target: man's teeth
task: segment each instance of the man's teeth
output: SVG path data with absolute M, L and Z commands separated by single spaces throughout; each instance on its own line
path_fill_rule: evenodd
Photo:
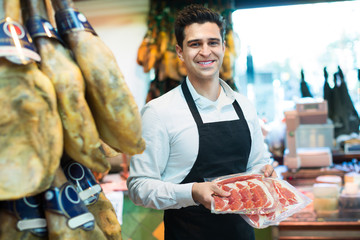
M 206 65 L 212 63 L 214 61 L 209 61 L 205 62 L 200 62 L 201 64 Z

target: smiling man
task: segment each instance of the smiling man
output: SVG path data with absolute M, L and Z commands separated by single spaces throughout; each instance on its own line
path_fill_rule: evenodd
M 190 5 L 179 12 L 175 22 L 176 50 L 179 58 L 184 62 L 188 75 L 181 85 L 160 97 L 147 103 L 142 110 L 143 136 L 146 142 L 146 149 L 144 153 L 133 156 L 130 163 L 130 176 L 128 180 L 129 197 L 136 204 L 146 207 L 164 210 L 165 240 L 237 239 L 254 240 L 254 230 L 237 214 L 212 214 L 210 210 L 212 195 L 226 196 L 230 195 L 215 184 L 205 180 L 220 176 L 256 170 L 262 170 L 266 176 L 277 176 L 271 166 L 267 164 L 263 138 L 255 108 L 246 97 L 232 90 L 219 76 L 225 50 L 225 22 L 219 14 L 200 5 Z
M 225 49 L 225 45 L 218 24 L 211 22 L 207 22 L 203 23 L 194 23 L 184 28 L 184 39 L 176 47 L 179 58 L 184 62 L 188 73 L 188 77 L 195 88 L 201 95 L 208 98 L 213 101 L 217 99 L 220 91 L 219 84 L 219 71 L 221 67 Z

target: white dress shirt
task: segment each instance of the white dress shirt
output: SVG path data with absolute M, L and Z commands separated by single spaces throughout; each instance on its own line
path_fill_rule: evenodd
M 179 86 L 146 104 L 141 112 L 142 117 L 143 137 L 146 143 L 146 148 L 144 152 L 133 156 L 130 162 L 130 175 L 127 182 L 130 199 L 137 205 L 158 209 L 165 209 L 178 208 L 196 205 L 192 197 L 192 183 L 180 184 L 190 171 L 197 157 L 199 146 L 199 139 L 197 126 L 188 106 L 180 86 Z M 264 146 L 264 140 L 254 105 L 244 96 L 232 90 L 224 81 L 220 80 L 222 88 L 217 101 L 212 101 L 198 94 L 188 79 L 186 79 L 188 87 L 204 123 L 233 120 L 239 118 L 232 104 L 236 98 L 240 106 L 249 127 L 252 143 L 247 167 L 247 171 L 259 169 L 269 162 Z

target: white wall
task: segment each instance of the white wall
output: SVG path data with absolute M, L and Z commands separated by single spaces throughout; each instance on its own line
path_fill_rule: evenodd
M 87 0 L 75 2 L 76 8 L 87 17 L 88 20 L 99 36 L 112 51 L 115 56 L 120 68 L 140 110 L 144 105 L 149 86 L 150 80 L 149 74 L 145 74 L 140 66 L 136 63 L 137 51 L 141 43 L 147 29 L 147 16 L 149 9 L 149 0 Z

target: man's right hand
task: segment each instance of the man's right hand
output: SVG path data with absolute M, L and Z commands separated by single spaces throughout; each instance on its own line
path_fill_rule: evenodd
M 211 205 L 212 195 L 216 194 L 217 195 L 225 197 L 230 195 L 230 193 L 225 191 L 218 187 L 216 183 L 212 182 L 205 182 L 201 183 L 194 183 L 192 189 L 192 196 L 194 201 L 199 203 L 206 207 L 207 209 L 211 210 Z

